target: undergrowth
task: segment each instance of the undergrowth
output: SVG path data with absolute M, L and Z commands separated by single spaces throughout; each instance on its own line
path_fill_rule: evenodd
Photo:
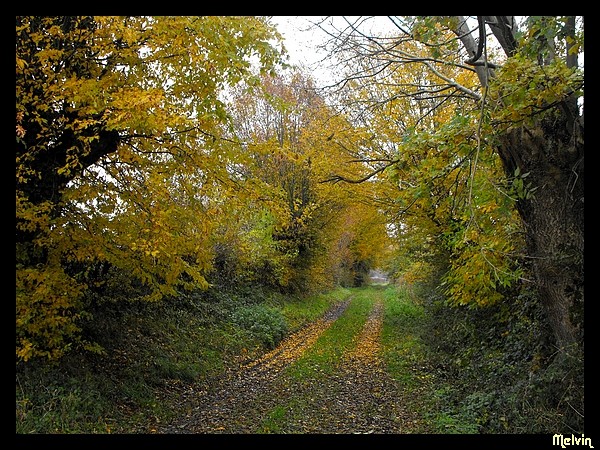
M 293 298 L 259 288 L 238 288 L 234 290 L 218 289 L 188 294 L 156 304 L 119 302 L 99 298 L 91 310 L 93 318 L 84 327 L 85 338 L 99 344 L 102 349 L 100 353 L 72 352 L 57 362 L 35 361 L 17 363 L 16 370 L 16 434 L 35 433 L 85 434 L 106 433 L 152 433 L 153 424 L 168 421 L 176 414 L 179 395 L 187 384 L 202 381 L 208 382 L 235 366 L 241 357 L 251 358 L 274 347 L 289 332 L 299 328 L 321 315 L 342 296 L 343 289 L 326 294 Z
M 35 361 L 16 363 L 16 434 L 37 433 L 151 433 L 154 425 L 171 420 L 176 413 L 181 392 L 190 384 L 210 381 L 231 369 L 243 358 L 253 358 L 275 346 L 286 335 L 319 318 L 334 304 L 348 297 L 350 290 L 343 288 L 310 297 L 287 297 L 261 289 L 250 288 L 233 290 L 219 289 L 188 294 L 156 304 L 102 301 L 97 299 L 90 311 L 93 318 L 84 326 L 85 338 L 100 345 L 102 353 L 71 352 L 57 362 Z M 541 308 L 533 294 L 525 290 L 514 292 L 503 304 L 483 309 L 448 307 L 434 285 L 390 287 L 384 291 L 386 309 L 382 343 L 388 369 L 393 377 L 414 395 L 414 408 L 420 408 L 427 423 L 424 429 L 431 433 L 583 434 L 583 355 L 557 359 Z M 359 326 L 338 320 L 324 337 L 320 354 L 307 354 L 306 358 L 318 358 L 336 351 L 336 333 L 356 333 Z M 366 307 L 358 316 L 363 317 L 368 311 L 366 302 L 353 302 L 350 307 Z M 300 360 L 295 370 L 303 368 Z
M 584 433 L 583 406 L 583 355 L 574 355 L 570 358 L 558 359 L 541 305 L 533 293 L 521 288 L 509 293 L 503 303 L 482 309 L 449 307 L 435 287 L 423 285 L 416 290 L 422 302 L 427 320 L 423 321 L 420 335 L 427 351 L 428 371 L 435 380 L 435 388 L 431 391 L 429 419 L 438 433 L 527 434 Z

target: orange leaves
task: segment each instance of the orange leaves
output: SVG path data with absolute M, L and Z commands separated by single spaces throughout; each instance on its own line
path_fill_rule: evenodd
M 25 137 L 26 131 L 23 127 L 21 123 L 22 123 L 24 114 L 22 111 L 18 111 L 16 115 L 16 135 L 17 139 L 21 139 Z
M 380 349 L 380 338 L 383 321 L 383 303 L 381 299 L 377 298 L 374 304 L 373 309 L 366 321 L 355 348 L 345 356 L 349 359 L 355 362 L 359 362 L 367 367 L 371 367 L 375 365 L 378 360 L 377 355 Z

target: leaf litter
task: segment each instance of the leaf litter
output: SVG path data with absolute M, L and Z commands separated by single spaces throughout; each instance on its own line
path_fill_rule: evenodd
M 254 361 L 240 365 L 239 369 L 227 373 L 213 386 L 192 386 L 182 394 L 182 414 L 173 422 L 154 429 L 159 433 L 214 434 L 220 433 L 239 434 L 272 433 L 366 434 L 409 433 L 420 432 L 421 420 L 407 408 L 406 392 L 386 371 L 384 362 L 380 356 L 380 338 L 383 319 L 383 301 L 377 298 L 354 347 L 343 356 L 332 374 L 301 381 L 291 379 L 283 370 L 301 357 L 344 312 L 352 299 L 348 298 L 335 306 L 323 317 L 283 340 L 278 347 Z M 275 410 L 286 418 L 272 427 L 264 426 Z

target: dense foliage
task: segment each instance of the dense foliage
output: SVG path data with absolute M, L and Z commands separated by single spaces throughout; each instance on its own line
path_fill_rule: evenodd
M 224 87 L 255 76 L 251 59 L 257 59 L 260 71 L 272 70 L 280 56 L 270 42 L 275 31 L 264 19 L 236 17 L 17 17 L 16 85 L 17 133 L 17 357 L 26 360 L 33 356 L 57 357 L 70 347 L 82 310 L 82 294 L 104 282 L 103 273 L 112 269 L 126 271 L 133 282 L 145 285 L 143 297 L 151 301 L 175 292 L 175 286 L 207 286 L 206 273 L 210 268 L 212 256 L 210 234 L 214 226 L 211 218 L 219 214 L 219 190 L 231 184 L 226 164 L 232 153 L 217 139 L 226 120 L 225 106 L 219 97 Z
M 373 17 L 326 18 L 314 22 L 331 37 L 326 43 L 342 77 L 334 84 L 341 108 L 351 111 L 351 121 L 376 131 L 362 161 L 371 165 L 371 174 L 387 181 L 381 197 L 398 244 L 388 271 L 399 280 L 433 282 L 441 304 L 437 327 L 446 333 L 438 339 L 456 340 L 450 352 L 484 355 L 489 350 L 518 368 L 504 386 L 511 386 L 513 406 L 524 393 L 541 393 L 536 401 L 561 411 L 567 427 L 580 428 L 583 416 L 584 281 L 583 276 L 584 133 L 583 18 L 572 16 L 472 16 L 390 16 L 391 32 L 381 33 Z M 510 325 L 505 342 L 527 341 L 527 351 L 519 356 L 494 333 L 482 339 L 481 329 L 497 329 L 505 320 Z M 489 382 L 493 373 L 482 366 L 472 374 L 483 383 Z M 473 323 L 473 336 L 452 333 L 453 329 L 467 328 L 466 323 Z M 529 324 L 551 333 L 520 334 Z M 525 405 L 526 416 L 538 405 Z M 470 360 L 464 369 L 469 370 L 479 361 Z M 529 368 L 520 358 L 535 362 Z M 481 341 L 492 339 L 490 349 Z M 526 316 L 535 310 L 535 321 Z M 497 395 L 483 389 L 490 398 Z M 451 316 L 457 323 L 446 323 Z M 474 380 L 468 389 L 479 384 Z
M 277 33 L 265 18 L 217 17 L 17 17 L 17 197 L 17 358 L 24 361 L 36 356 L 57 359 L 76 344 L 99 351 L 93 342 L 80 341 L 80 325 L 95 302 L 108 298 L 120 301 L 158 301 L 186 290 L 205 289 L 219 278 L 241 283 L 257 281 L 277 289 L 296 291 L 354 283 L 374 264 L 386 238 L 384 221 L 372 204 L 369 191 L 352 198 L 339 187 L 321 183 L 338 160 L 328 147 L 327 134 L 346 133 L 346 139 L 359 139 L 342 119 L 328 123 L 324 101 L 311 92 L 310 79 L 297 74 L 288 80 L 274 76 L 282 51 L 274 45 Z
M 528 17 L 517 25 L 510 16 L 482 16 L 468 20 L 458 16 L 390 17 L 395 29 L 389 36 L 362 30 L 363 18 L 329 30 L 326 19 L 318 23 L 331 37 L 327 44 L 342 78 L 330 91 L 319 90 L 309 72 L 285 66 L 282 40 L 269 18 L 225 16 L 16 16 L 16 360 L 22 374 L 55 370 L 44 363 L 92 360 L 126 363 L 127 332 L 135 329 L 156 347 L 156 378 L 198 379 L 220 364 L 218 353 L 236 354 L 275 346 L 291 329 L 280 311 L 282 294 L 294 298 L 339 287 L 361 286 L 371 268 L 384 268 L 399 286 L 425 286 L 419 293 L 430 322 L 422 322 L 433 362 L 450 380 L 463 373 L 466 382 L 446 397 L 477 418 L 480 432 L 544 431 L 544 423 L 527 421 L 528 414 L 543 415 L 552 425 L 583 429 L 583 19 L 559 16 Z M 181 330 L 198 346 L 167 351 L 150 324 L 162 312 L 172 336 Z M 213 341 L 202 341 L 201 334 L 215 323 L 220 324 Z M 530 404 L 518 400 L 533 391 Z M 193 361 L 197 352 L 210 363 Z

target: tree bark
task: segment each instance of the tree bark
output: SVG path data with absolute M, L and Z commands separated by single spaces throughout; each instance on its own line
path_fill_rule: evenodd
M 502 160 L 505 173 L 510 180 L 518 167 L 521 174 L 528 173 L 527 181 L 536 189 L 531 198 L 520 198 L 517 202 L 517 209 L 523 224 L 526 235 L 526 255 L 530 261 L 540 299 L 543 303 L 560 352 L 564 355 L 577 352 L 583 341 L 583 288 L 584 284 L 583 261 L 584 233 L 584 186 L 583 113 L 579 114 L 576 96 L 570 96 L 554 112 L 532 126 L 513 127 L 500 137 L 496 149 Z M 515 20 L 513 16 L 478 16 L 478 24 L 489 26 L 508 58 L 517 51 Z M 454 31 L 471 57 L 478 56 L 478 43 L 471 36 L 465 17 L 456 16 L 456 27 Z M 475 67 L 482 86 L 486 86 L 493 73 L 484 67 Z M 573 38 L 575 31 L 575 17 L 570 17 L 567 22 L 566 32 Z M 577 65 L 576 56 L 568 55 L 566 61 L 570 68 Z M 480 33 L 480 40 L 486 38 Z
M 503 136 L 497 149 L 508 177 L 514 176 L 514 171 L 518 166 L 521 174 L 528 173 L 527 180 L 535 190 L 532 197 L 519 199 L 516 205 L 526 233 L 527 256 L 530 260 L 541 301 L 544 305 L 549 323 L 552 328 L 560 354 L 574 354 L 581 349 L 583 334 L 584 273 L 583 268 L 584 234 L 584 197 L 583 124 L 579 120 L 575 124 L 574 134 L 568 131 L 569 121 L 565 114 L 558 112 L 553 118 L 546 118 L 534 128 L 521 127 L 512 129 Z

